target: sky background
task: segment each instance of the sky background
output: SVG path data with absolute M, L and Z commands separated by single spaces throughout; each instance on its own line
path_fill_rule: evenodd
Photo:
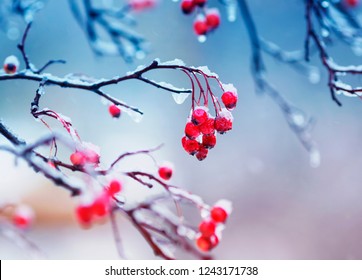
M 234 23 L 227 22 L 225 11 L 220 5 L 223 24 L 201 45 L 192 32 L 193 17 L 184 16 L 179 9 L 179 4 L 164 0 L 153 10 L 135 15 L 139 21 L 136 30 L 149 40 L 152 49 L 145 59 L 126 65 L 121 58 L 95 56 L 90 49 L 85 36 L 71 15 L 67 2 L 51 0 L 37 16 L 27 42 L 27 51 L 34 65 L 41 65 L 50 59 L 64 58 L 68 64 L 51 67 L 51 73 L 63 76 L 70 72 L 83 73 L 99 78 L 120 75 L 136 68 L 138 64 L 147 64 L 155 58 L 165 61 L 180 58 L 188 65 L 198 66 L 205 65 L 218 74 L 224 83 L 233 83 L 238 90 L 240 103 L 234 113 L 234 130 L 218 138 L 218 142 L 205 161 L 199 162 L 185 153 L 181 146 L 184 125 L 190 109 L 190 98 L 182 105 L 177 105 L 169 93 L 136 81 L 131 81 L 107 88 L 107 92 L 144 111 L 145 115 L 141 123 L 136 123 L 126 115 L 115 121 L 109 118 L 107 109 L 93 93 L 47 86 L 41 105 L 71 117 L 83 140 L 101 146 L 103 163 L 111 162 L 116 154 L 166 144 L 155 156 L 160 162 L 167 160 L 174 163 L 175 170 L 172 182 L 199 195 L 211 204 L 222 198 L 230 199 L 234 205 L 234 211 L 228 222 L 219 247 L 214 250 L 215 257 L 221 259 L 362 259 L 362 202 L 362 151 L 361 147 L 362 131 L 360 120 L 362 105 L 359 99 L 340 96 L 343 106 L 339 107 L 331 100 L 327 86 L 326 74 L 315 57 L 311 63 L 321 69 L 321 82 L 312 85 L 307 77 L 266 56 L 267 78 L 292 103 L 317 120 L 312 135 L 321 152 L 321 165 L 317 168 L 310 167 L 308 155 L 289 128 L 278 108 L 268 96 L 256 95 L 250 71 L 250 45 L 240 16 Z M 98 225 L 89 230 L 82 230 L 72 219 L 74 202 L 65 191 L 54 188 L 49 182 L 20 162 L 16 167 L 11 156 L 0 153 L 0 197 L 5 200 L 18 199 L 28 202 L 35 207 L 38 215 L 37 223 L 28 234 L 37 245 L 44 250 L 50 259 L 104 259 L 117 258 L 110 224 Z M 302 49 L 305 33 L 304 10 L 301 1 L 276 1 L 252 0 L 250 6 L 261 36 L 288 50 Z M 29 115 L 29 107 L 38 84 L 26 81 L 8 81 L 0 83 L 0 117 L 22 137 L 30 141 L 47 133 L 47 129 Z M 134 259 L 148 259 L 154 257 L 145 242 L 126 221 L 120 218 L 122 236 L 127 255 Z M 344 45 L 337 44 L 330 50 L 338 63 L 345 64 L 362 64 L 361 57 L 356 56 Z M 0 237 L 0 258 L 28 258 L 27 253 Z M 182 74 L 174 71 L 163 71 L 152 75 L 153 79 L 171 82 L 181 87 L 188 87 L 187 81 Z M 11 54 L 19 55 L 16 45 L 18 41 L 10 40 L 0 31 L 0 62 Z M 126 168 L 136 167 L 152 168 L 152 162 L 142 156 L 128 161 Z M 132 195 L 144 195 L 146 191 L 138 189 Z M 24 27 L 23 23 L 14 21 L 21 31 Z M 7 143 L 0 138 L 0 144 Z

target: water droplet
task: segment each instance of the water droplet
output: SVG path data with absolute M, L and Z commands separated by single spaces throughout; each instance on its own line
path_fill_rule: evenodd
M 308 72 L 308 77 L 309 81 L 313 84 L 315 84 L 319 83 L 320 79 L 320 72 L 318 68 L 316 67 L 310 67 L 309 74 Z
M 198 35 L 198 40 L 200 43 L 204 43 L 206 41 L 207 37 L 204 35 L 200 35 L 199 37 Z
M 184 103 L 187 98 L 189 97 L 190 93 L 172 93 L 172 96 L 175 102 L 180 105 Z

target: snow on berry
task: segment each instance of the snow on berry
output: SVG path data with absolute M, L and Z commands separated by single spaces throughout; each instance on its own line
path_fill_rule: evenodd
M 200 125 L 207 121 L 209 117 L 207 112 L 207 108 L 203 107 L 197 107 L 199 108 L 194 108 L 196 109 L 192 111 L 191 120 L 195 125 Z
M 83 166 L 86 162 L 86 158 L 84 154 L 81 152 L 77 151 L 73 153 L 72 153 L 70 157 L 70 160 L 73 165 L 78 166 Z
M 165 163 L 161 165 L 158 170 L 158 173 L 161 178 L 165 180 L 169 180 L 172 176 L 173 172 L 173 167 L 171 163 Z
M 111 105 L 110 105 L 108 109 L 110 114 L 113 118 L 119 118 L 121 114 L 121 110 L 120 109 L 117 105 L 113 104 Z
M 238 99 L 237 93 L 235 92 L 228 91 L 224 92 L 221 98 L 223 103 L 228 110 L 233 110 L 236 106 Z
M 215 130 L 221 134 L 223 134 L 228 131 L 232 129 L 233 122 L 233 118 L 231 113 L 226 109 L 222 109 L 222 111 L 218 114 L 220 115 L 215 118 Z
M 19 67 L 20 63 L 17 57 L 13 55 L 9 56 L 4 60 L 3 68 L 5 72 L 5 73 L 10 74 L 15 74 L 17 71 Z
M 217 28 L 220 24 L 220 14 L 218 9 L 214 8 L 215 9 L 208 9 L 206 12 L 206 22 L 207 26 L 211 29 L 213 29 Z
M 223 199 L 218 201 L 217 201 L 210 211 L 210 215 L 213 220 L 218 223 L 224 223 L 227 221 L 226 220 L 232 211 L 232 205 L 230 201 L 228 200 Z
M 29 227 L 32 223 L 34 219 L 35 215 L 33 209 L 26 205 L 19 205 L 21 206 L 17 206 L 13 215 L 12 220 L 13 224 L 17 227 L 21 229 L 25 229 Z

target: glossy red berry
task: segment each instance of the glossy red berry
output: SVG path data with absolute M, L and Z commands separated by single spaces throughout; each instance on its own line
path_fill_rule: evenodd
M 236 93 L 229 91 L 225 92 L 224 92 L 221 98 L 223 103 L 227 109 L 231 110 L 235 108 L 237 103 L 238 97 Z
M 198 152 L 196 154 L 196 158 L 200 161 L 204 160 L 207 157 L 208 153 L 208 149 L 205 147 L 201 145 L 200 146 Z
M 210 239 L 212 245 L 212 249 L 218 245 L 219 243 L 219 239 L 217 235 L 215 234 L 211 236 Z
M 9 56 L 5 59 L 4 63 L 3 68 L 5 72 L 5 73 L 10 74 L 15 74 L 17 71 L 20 63 L 16 56 Z
M 80 205 L 76 207 L 76 216 L 79 223 L 85 225 L 89 224 L 92 220 L 93 214 L 93 209 L 91 205 Z
M 212 242 L 211 242 L 210 238 L 206 237 L 205 237 L 201 235 L 201 236 L 196 239 L 196 245 L 200 251 L 207 252 L 211 250 L 213 246 Z
M 184 14 L 189 14 L 193 12 L 195 7 L 194 1 L 192 0 L 182 0 L 181 3 L 181 8 Z
M 203 108 L 197 108 L 192 112 L 191 121 L 196 125 L 200 125 L 202 124 L 209 119 L 208 114 Z
M 206 4 L 207 0 L 193 0 L 194 4 L 198 6 L 202 7 Z
M 212 135 L 203 135 L 202 140 L 202 145 L 206 148 L 211 149 L 215 147 L 216 143 L 216 137 L 213 133 Z
M 223 134 L 228 131 L 232 129 L 233 119 L 233 118 L 230 112 L 226 109 L 222 109 L 222 110 L 219 114 L 215 119 L 215 123 L 214 124 L 215 126 L 215 130 L 221 134 Z
M 228 215 L 228 214 L 222 207 L 216 206 L 212 208 L 210 213 L 212 220 L 218 223 L 225 223 L 227 219 Z
M 13 216 L 12 219 L 14 225 L 19 228 L 24 229 L 28 228 L 32 223 L 34 219 L 34 214 L 33 210 L 29 207 L 25 205 L 22 205 L 17 207 Z
M 187 122 L 185 128 L 185 134 L 188 138 L 193 139 L 197 138 L 200 134 L 199 128 L 194 124 L 191 122 Z
M 72 153 L 70 157 L 70 160 L 73 165 L 78 166 L 83 166 L 86 162 L 87 160 L 85 155 L 81 152 L 77 151 L 77 152 Z
M 211 29 L 213 29 L 217 28 L 220 24 L 220 15 L 217 9 L 211 9 L 206 12 L 206 22 L 207 26 Z
M 195 155 L 198 151 L 200 146 L 199 142 L 198 142 L 195 140 L 188 139 L 187 137 L 183 137 L 182 140 L 182 145 L 185 151 L 191 155 Z
M 212 118 L 208 118 L 207 120 L 198 126 L 201 133 L 207 135 L 209 135 L 214 134 L 215 130 L 214 123 L 214 119 Z
M 167 166 L 160 166 L 158 172 L 160 177 L 165 180 L 169 180 L 172 176 L 173 171 L 171 167 Z
M 194 31 L 196 35 L 204 35 L 206 34 L 208 30 L 208 26 L 204 20 L 198 19 L 194 22 L 193 28 L 194 26 Z
M 113 104 L 111 105 L 110 105 L 108 109 L 109 111 L 109 112 L 113 118 L 119 118 L 121 114 L 121 110 L 120 109 L 117 105 Z
M 202 235 L 202 236 L 206 237 L 210 237 L 210 236 L 214 235 L 216 229 L 216 225 L 214 221 L 210 220 L 204 220 L 206 221 L 202 221 L 199 226 L 199 230 Z
M 112 180 L 109 185 L 108 189 L 108 193 L 111 197 L 112 196 L 118 193 L 122 190 L 122 183 L 121 185 L 120 181 L 116 180 Z

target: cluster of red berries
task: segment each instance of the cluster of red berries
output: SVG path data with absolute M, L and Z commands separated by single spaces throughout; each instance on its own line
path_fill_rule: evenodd
M 84 144 L 84 148 L 83 146 L 82 149 L 77 150 L 73 153 L 71 154 L 70 159 L 71 163 L 75 166 L 80 167 L 84 167 L 85 165 L 98 166 L 98 165 L 100 161 L 100 155 L 96 147 L 90 144 Z
M 214 8 L 210 9 L 206 9 L 205 7 L 207 0 L 182 0 L 181 4 L 181 8 L 184 14 L 191 14 L 197 8 L 197 15 L 193 25 L 194 31 L 197 35 L 202 36 L 200 35 L 205 35 L 209 32 L 216 29 L 220 24 L 220 14 L 218 9 Z
M 8 74 L 15 74 L 18 70 L 20 64 L 18 58 L 15 56 L 11 55 L 6 58 L 3 65 L 3 70 Z
M 21 205 L 17 206 L 14 213 L 12 217 L 12 222 L 17 228 L 24 229 L 28 228 L 33 222 L 35 217 L 33 209 L 26 205 Z
M 195 155 L 198 160 L 203 160 L 207 157 L 209 149 L 212 149 L 216 144 L 216 133 L 223 134 L 232 129 L 233 121 L 233 117 L 230 111 L 236 107 L 238 97 L 236 92 L 226 91 L 223 94 L 221 99 L 225 107 L 218 112 L 215 118 L 210 115 L 206 107 L 199 107 L 192 109 L 190 118 L 188 120 L 185 127 L 185 135 L 182 139 L 182 145 L 185 151 L 191 155 Z
M 222 228 L 223 230 L 223 225 L 226 221 L 230 213 L 231 209 L 226 209 L 229 207 L 224 207 L 220 205 L 215 205 L 210 212 L 210 216 L 203 220 L 199 225 L 199 233 L 196 239 L 196 246 L 202 251 L 207 252 L 211 250 L 217 246 L 219 242 L 221 235 L 220 235 Z
M 76 216 L 80 224 L 84 226 L 90 226 L 95 219 L 105 217 L 109 213 L 111 206 L 112 201 L 112 197 L 122 191 L 122 184 L 117 180 L 112 180 L 106 188 L 102 190 L 102 192 L 97 195 L 90 203 L 81 204 L 76 207 Z

